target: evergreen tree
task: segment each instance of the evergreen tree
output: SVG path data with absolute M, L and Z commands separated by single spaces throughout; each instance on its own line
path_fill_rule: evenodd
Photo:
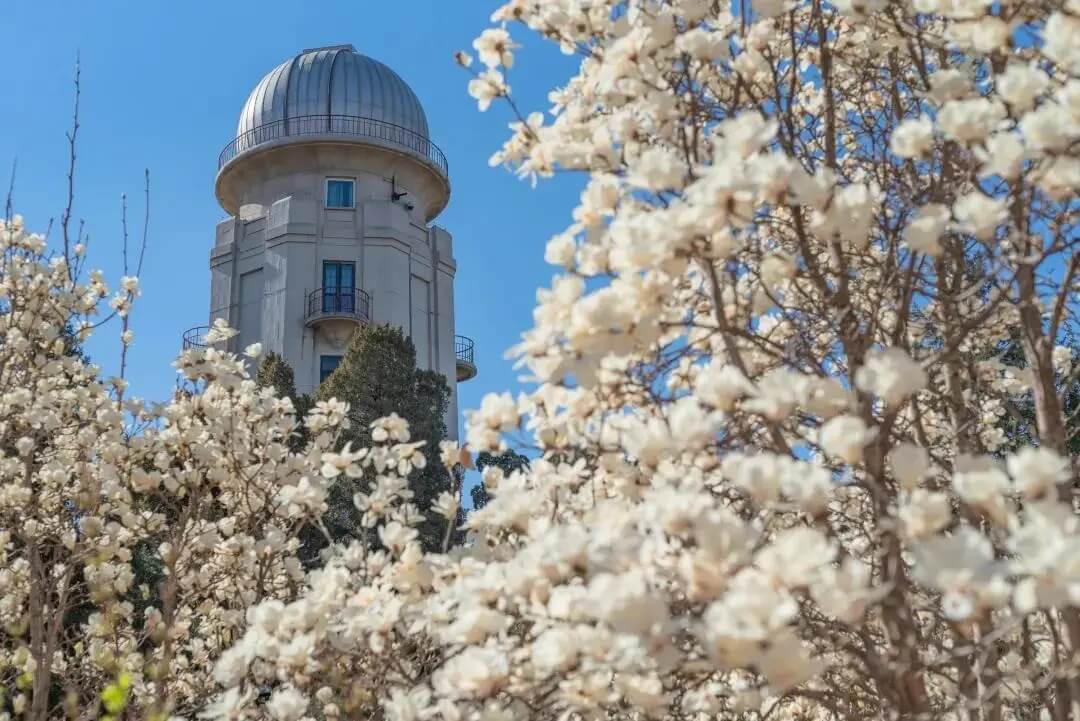
M 519 470 L 525 470 L 529 468 L 529 458 L 510 449 L 508 449 L 502 453 L 497 455 L 484 451 L 478 454 L 476 461 L 476 469 L 482 473 L 485 468 L 493 466 L 499 468 L 507 475 Z M 482 482 L 472 487 L 470 491 L 473 509 L 482 509 L 491 498 Z
M 428 462 L 424 469 L 413 474 L 411 481 L 415 504 L 428 518 L 419 528 L 425 549 L 441 548 L 447 522 L 431 512 L 431 505 L 441 492 L 450 488 L 450 480 L 439 459 L 439 443 L 446 438 L 445 415 L 449 406 L 450 390 L 443 376 L 436 372 L 417 369 L 415 345 L 399 328 L 386 325 L 360 327 L 339 366 L 318 389 L 317 396 L 320 400 L 335 398 L 349 403 L 350 428 L 342 435 L 341 443 L 352 442 L 354 448 L 371 444 L 370 425 L 375 419 L 395 413 L 408 421 L 412 440 L 426 442 L 423 451 Z M 333 541 L 360 537 L 374 543 L 360 523 L 360 515 L 353 503 L 353 495 L 367 486 L 354 479 L 339 478 L 331 490 L 324 523 Z
M 1066 422 L 1066 452 L 1071 458 L 1080 455 L 1080 378 L 1075 371 L 1080 367 L 1080 342 L 1070 334 L 1061 339 L 1061 345 L 1068 349 L 1071 361 L 1069 372 L 1055 379 Z M 1005 412 L 1000 418 L 998 425 L 1008 440 L 1007 444 L 999 450 L 999 454 L 1012 453 L 1025 446 L 1036 445 L 1037 438 L 1035 401 L 1029 392 L 1008 401 L 1005 405 Z M 1005 365 L 1020 369 L 1027 369 L 1029 364 L 1019 337 L 1020 329 L 1015 329 L 1008 340 L 998 344 L 992 355 Z
M 311 396 L 298 394 L 296 390 L 294 372 L 282 356 L 270 350 L 260 364 L 255 377 L 256 385 L 261 388 L 270 387 L 274 388 L 279 398 L 288 398 L 292 400 L 298 425 L 297 430 L 289 443 L 290 448 L 295 452 L 306 446 L 308 438 L 306 430 L 303 425 L 303 420 L 313 404 Z

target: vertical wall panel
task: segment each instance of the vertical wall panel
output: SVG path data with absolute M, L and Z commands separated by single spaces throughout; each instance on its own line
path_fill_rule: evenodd
M 416 348 L 418 366 L 424 369 L 432 369 L 433 365 L 432 352 L 430 283 L 420 277 L 411 275 L 411 307 L 412 313 L 411 336 Z
M 240 350 L 253 343 L 260 342 L 261 338 L 263 287 L 263 274 L 261 269 L 242 274 L 240 278 L 238 345 Z

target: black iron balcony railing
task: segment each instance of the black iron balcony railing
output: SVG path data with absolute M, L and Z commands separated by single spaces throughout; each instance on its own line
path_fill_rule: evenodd
M 475 365 L 474 360 L 474 341 L 470 338 L 459 335 L 455 335 L 455 355 L 457 360 L 473 365 Z
M 456 335 L 454 338 L 456 362 L 456 373 L 457 381 L 461 382 L 469 380 L 477 375 L 477 369 L 474 358 L 474 343 L 472 339 L 464 336 Z
M 183 334 L 182 339 L 182 350 L 195 349 L 204 349 L 207 347 L 206 336 L 210 329 L 210 326 L 198 326 L 187 329 Z
M 404 148 L 418 154 L 434 166 L 444 177 L 448 177 L 448 164 L 444 153 L 426 137 L 407 128 L 377 119 L 356 116 L 338 115 L 309 115 L 279 120 L 264 124 L 245 132 L 227 144 L 219 156 L 219 170 L 240 153 L 262 144 L 288 137 L 324 135 L 352 136 L 359 138 L 368 138 Z
M 307 311 L 306 318 L 309 323 L 324 316 L 349 317 L 363 323 L 371 322 L 371 299 L 369 294 L 361 289 L 349 287 L 323 287 L 309 293 L 307 300 Z

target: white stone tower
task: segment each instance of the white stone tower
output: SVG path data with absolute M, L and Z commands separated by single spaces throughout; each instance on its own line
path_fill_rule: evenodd
M 339 362 L 357 325 L 367 323 L 391 323 L 404 329 L 415 343 L 419 367 L 443 372 L 453 392 L 447 425 L 451 436 L 457 437 L 457 383 L 475 376 L 472 341 L 455 334 L 453 283 L 456 269 L 449 232 L 430 223 L 449 202 L 450 187 L 446 157 L 430 139 L 425 113 L 415 94 L 393 70 L 345 45 L 306 50 L 277 66 L 257 84 L 241 111 L 236 138 L 227 144 L 219 157 L 215 196 L 230 217 L 219 224 L 210 258 L 211 284 L 210 321 L 221 317 L 240 332 L 231 349 L 238 351 L 255 342 L 281 354 L 294 369 L 298 391 L 311 392 Z M 205 326 L 185 332 L 184 346 L 202 345 Z

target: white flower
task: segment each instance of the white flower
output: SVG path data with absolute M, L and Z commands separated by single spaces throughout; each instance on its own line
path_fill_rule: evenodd
M 916 362 L 901 348 L 890 347 L 883 350 L 869 353 L 865 359 L 864 364 L 855 372 L 855 383 L 859 389 L 877 396 L 888 406 L 894 407 L 924 387 L 927 381 L 927 376 L 921 365 Z
M 819 430 L 819 443 L 826 452 L 841 459 L 847 463 L 854 464 L 862 460 L 864 447 L 877 437 L 877 429 L 867 426 L 861 418 L 849 415 L 842 415 L 827 421 Z
M 946 616 L 952 620 L 963 621 L 980 614 L 985 610 L 1001 606 L 1009 599 L 1010 590 L 1006 578 L 1006 567 L 994 559 L 993 545 L 982 534 L 968 526 L 962 526 L 949 536 L 938 536 L 911 544 L 912 574 L 917 582 L 943 593 L 942 604 Z
M 870 566 L 848 555 L 840 564 L 829 564 L 821 568 L 818 580 L 810 589 L 812 598 L 822 611 L 846 623 L 853 624 L 861 620 L 872 601 L 886 593 L 880 587 L 875 588 L 871 585 L 872 577 Z
M 1005 199 L 994 199 L 976 191 L 962 196 L 953 204 L 953 212 L 962 229 L 973 234 L 977 238 L 981 240 L 989 240 L 993 238 L 996 228 L 1009 217 Z
M 764 504 L 778 499 L 782 468 L 774 454 L 747 455 L 732 453 L 725 457 L 721 465 L 723 475 L 757 501 Z
M 262 343 L 254 343 L 247 346 L 244 350 L 244 355 L 250 358 L 256 358 L 262 354 Z
M 815 529 L 801 527 L 783 531 L 777 534 L 772 540 L 755 558 L 755 564 L 770 578 L 792 590 L 809 586 L 816 580 L 820 568 L 831 562 L 837 550 L 822 533 Z
M 733 580 L 723 597 L 709 606 L 704 615 L 703 641 L 710 654 L 725 669 L 744 667 L 758 660 L 765 645 L 775 638 L 798 613 L 798 603 L 787 591 L 769 582 L 768 578 L 756 570 L 751 569 L 739 573 Z
M 469 644 L 478 644 L 489 636 L 500 632 L 509 625 L 510 619 L 502 613 L 472 602 L 459 610 L 454 621 L 446 630 L 444 635 L 446 639 L 454 643 Z
M 686 180 L 687 167 L 684 159 L 671 149 L 661 146 L 655 146 L 644 151 L 632 164 L 629 182 L 646 189 L 657 191 L 682 188 Z
M 1048 168 L 1037 181 L 1040 187 L 1056 201 L 1062 201 L 1068 199 L 1075 188 L 1080 186 L 1080 159 L 1062 156 L 1051 158 Z
M 858 16 L 869 15 L 880 11 L 886 8 L 888 4 L 887 0 L 838 0 L 835 4 L 838 10 L 845 15 Z
M 561 233 L 552 237 L 548 242 L 545 249 L 545 261 L 552 265 L 560 266 L 568 270 L 572 268 L 575 256 L 576 244 L 572 235 L 568 233 Z
M 387 721 L 422 721 L 429 716 L 428 710 L 431 702 L 431 692 L 429 688 L 422 686 L 406 692 L 396 688 L 392 689 L 388 700 L 383 700 L 382 704 L 386 714 Z
M 417 537 L 418 531 L 414 528 L 406 526 L 395 520 L 387 523 L 379 528 L 378 533 L 380 541 L 388 548 L 394 550 L 402 550 Z
M 1036 498 L 1042 496 L 1059 484 L 1067 481 L 1070 476 L 1069 464 L 1067 460 L 1052 450 L 1044 448 L 1025 447 L 1013 455 L 1009 456 L 1006 462 L 1008 471 L 1016 488 L 1028 498 Z
M 308 708 L 308 698 L 293 686 L 289 685 L 276 689 L 267 705 L 270 714 L 278 721 L 297 721 Z
M 952 506 L 948 495 L 920 489 L 916 489 L 902 495 L 899 510 L 899 518 L 903 525 L 905 536 L 910 539 L 926 538 L 933 535 L 949 525 L 952 519 Z
M 589 583 L 589 610 L 594 617 L 610 626 L 617 632 L 642 635 L 647 634 L 667 620 L 668 616 L 667 606 L 657 592 L 651 589 L 643 577 L 636 573 L 617 575 L 604 573 L 597 576 Z
M 1080 133 L 1077 122 L 1070 118 L 1070 112 L 1064 107 L 1056 103 L 1045 103 L 1038 108 L 1025 114 L 1018 124 L 1027 145 L 1037 150 L 1056 151 L 1064 151 Z
M 703 26 L 698 26 L 679 35 L 676 41 L 676 46 L 679 51 L 685 53 L 698 60 L 709 61 L 725 58 L 730 55 L 730 51 L 727 38 L 725 34 L 708 29 Z
M 465 650 L 449 659 L 433 676 L 433 685 L 437 694 L 450 699 L 487 698 L 500 688 L 510 674 L 509 663 L 505 655 L 493 648 L 483 648 L 469 645 Z
M 1075 41 L 1080 35 L 1080 19 L 1074 14 L 1067 14 L 1061 11 L 1052 13 L 1046 22 L 1043 31 L 1044 44 L 1041 51 L 1067 71 L 1075 76 L 1080 74 L 1080 45 Z
M 902 488 L 908 490 L 916 488 L 926 476 L 930 466 L 929 456 L 926 450 L 920 446 L 905 442 L 897 444 L 888 454 L 893 476 L 899 481 Z
M 438 514 L 450 521 L 454 521 L 457 517 L 458 507 L 459 506 L 457 496 L 451 492 L 444 491 L 438 497 L 432 507 Z
M 706 404 L 723 411 L 730 411 L 738 400 L 747 395 L 752 389 L 752 385 L 741 371 L 733 366 L 714 360 L 701 371 L 697 378 L 695 389 L 697 398 Z
M 1063 345 L 1056 345 L 1052 352 L 1052 365 L 1056 373 L 1067 374 L 1072 370 L 1072 350 L 1069 346 Z
M 1049 84 L 1049 78 L 1044 71 L 1034 65 L 1012 62 L 1006 68 L 1004 72 L 996 77 L 995 86 L 1000 96 L 1016 111 L 1025 111 L 1034 106 L 1036 100 L 1045 90 Z
M 1000 18 L 995 16 L 984 16 L 966 28 L 969 33 L 971 45 L 977 52 L 989 54 L 1000 49 L 1008 43 L 1010 35 L 1010 29 L 1008 24 Z
M 1020 137 L 1016 133 L 1007 132 L 994 134 L 986 140 L 985 147 L 975 148 L 975 154 L 983 163 L 979 170 L 980 176 L 993 175 L 999 175 L 1006 179 L 1012 180 L 1019 176 L 1027 153 Z
M 489 69 L 470 80 L 468 87 L 469 94 L 478 101 L 478 106 L 481 111 L 487 110 L 495 98 L 505 96 L 510 92 L 510 88 L 505 82 L 502 73 L 493 69 Z
M 980 97 L 963 100 L 953 100 L 945 104 L 938 114 L 937 123 L 947 137 L 963 143 L 970 143 L 984 139 L 991 131 L 1002 114 L 1002 110 L 998 104 L 986 98 Z
M 674 444 L 681 449 L 698 450 L 704 448 L 714 441 L 722 416 L 701 406 L 693 396 L 684 396 L 671 405 L 668 410 L 668 423 Z
M 940 239 L 948 226 L 950 217 L 949 210 L 945 205 L 930 203 L 919 208 L 919 211 L 904 230 L 904 241 L 911 250 L 925 253 L 935 257 L 941 253 Z
M 220 693 L 213 702 L 206 705 L 198 714 L 198 718 L 211 720 L 218 719 L 225 719 L 230 720 L 243 718 L 244 709 L 254 697 L 256 690 L 249 685 L 244 691 L 238 686 L 234 686 Z
M 555 673 L 564 672 L 573 667 L 577 662 L 579 650 L 579 634 L 567 629 L 558 628 L 545 631 L 538 636 L 531 646 L 531 657 L 533 665 L 542 676 L 548 676 Z
M 952 68 L 946 68 L 934 72 L 930 78 L 931 91 L 927 95 L 939 105 L 949 100 L 960 99 L 968 96 L 971 92 L 971 84 L 966 73 L 960 70 Z
M 15 447 L 20 456 L 29 456 L 37 444 L 34 439 L 28 436 L 21 436 L 15 443 Z
M 489 68 L 495 68 L 501 65 L 507 68 L 513 67 L 513 55 L 512 50 L 520 46 L 513 43 L 508 32 L 502 28 L 490 28 L 483 31 L 481 35 L 473 41 L 473 46 L 482 62 Z
M 1004 523 L 1007 519 L 1007 510 L 1004 499 L 1008 488 L 1008 477 L 990 458 L 962 456 L 956 460 L 952 484 L 958 496 L 967 503 L 986 513 L 991 519 L 998 523 Z

